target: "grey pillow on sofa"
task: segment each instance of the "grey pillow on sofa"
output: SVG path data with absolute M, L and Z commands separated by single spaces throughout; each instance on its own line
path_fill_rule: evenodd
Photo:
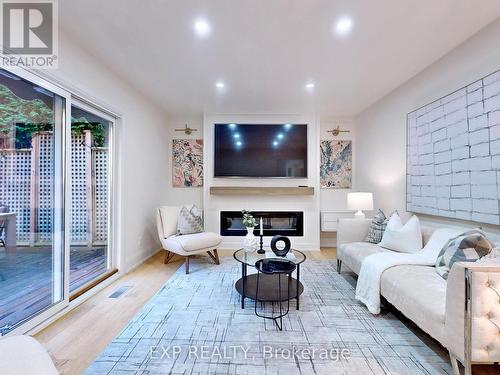
M 388 220 L 383 211 L 379 209 L 376 215 L 372 219 L 372 221 L 368 229 L 368 233 L 365 241 L 370 243 L 377 244 L 381 242 L 383 235 L 387 225 Z
M 438 255 L 435 266 L 437 273 L 446 280 L 452 267 L 455 262 L 474 262 L 487 255 L 490 253 L 493 247 L 492 243 L 488 240 L 483 232 L 479 230 L 471 230 L 449 240 Z
M 178 216 L 177 231 L 177 235 L 181 235 L 197 233 L 203 232 L 203 226 L 202 211 L 195 204 L 190 208 L 183 206 Z

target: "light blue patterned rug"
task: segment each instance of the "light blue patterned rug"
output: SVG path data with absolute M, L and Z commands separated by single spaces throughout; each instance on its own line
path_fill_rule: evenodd
M 296 311 L 294 302 L 289 315 L 285 317 L 283 331 L 277 331 L 273 322 L 255 316 L 253 301 L 247 300 L 246 308 L 242 310 L 233 283 L 240 277 L 241 265 L 231 258 L 223 256 L 221 266 L 211 265 L 205 257 L 199 257 L 191 263 L 191 274 L 185 276 L 183 266 L 177 272 L 129 323 L 87 370 L 85 374 L 285 374 L 350 374 L 354 375 L 377 374 L 452 374 L 446 351 L 418 330 L 411 330 L 391 312 L 375 317 L 354 299 L 354 280 L 349 274 L 337 275 L 334 260 L 306 260 L 301 269 L 301 277 L 305 290 L 301 298 L 300 311 Z

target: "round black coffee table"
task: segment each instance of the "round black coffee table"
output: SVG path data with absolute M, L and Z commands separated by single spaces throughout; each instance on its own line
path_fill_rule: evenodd
M 256 299 L 257 274 L 252 274 L 248 275 L 247 270 L 249 266 L 255 269 L 255 263 L 259 260 L 269 258 L 281 258 L 272 253 L 271 249 L 265 249 L 267 254 L 259 254 L 256 252 L 246 253 L 243 248 L 234 252 L 233 256 L 242 266 L 242 277 L 236 281 L 235 288 L 241 296 L 241 308 L 244 309 L 244 302 L 245 298 Z M 259 282 L 259 301 L 266 302 L 280 302 L 279 295 L 277 275 L 261 274 Z M 304 292 L 304 287 L 300 280 L 300 266 L 306 259 L 305 254 L 297 250 L 290 250 L 289 254 L 283 258 L 292 261 L 296 266 L 296 278 L 292 278 L 292 281 L 289 295 L 296 299 L 296 309 L 299 310 L 299 296 Z M 281 301 L 285 301 L 287 293 L 286 289 L 286 285 L 282 285 L 281 289 Z

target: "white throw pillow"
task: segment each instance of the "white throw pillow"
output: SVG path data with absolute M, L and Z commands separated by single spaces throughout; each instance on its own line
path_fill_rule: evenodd
M 423 245 L 422 236 L 419 220 L 416 216 L 412 216 L 408 222 L 403 225 L 401 219 L 397 213 L 395 213 L 391 216 L 379 246 L 383 247 L 390 250 L 406 253 L 414 253 L 421 250 Z

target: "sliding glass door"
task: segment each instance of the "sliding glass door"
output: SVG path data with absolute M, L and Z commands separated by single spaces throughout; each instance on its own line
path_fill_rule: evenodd
M 29 81 L 0 69 L 0 334 L 6 334 L 28 320 L 58 306 L 62 307 L 65 298 L 64 285 L 64 213 L 63 148 L 66 99 L 64 93 L 58 94 L 55 87 L 38 82 Z
M 80 100 L 61 88 L 29 72 L 13 73 L 0 68 L 0 336 L 16 330 L 22 332 L 50 317 L 68 305 L 71 301 L 115 272 L 111 239 L 112 219 L 112 144 L 115 118 L 98 108 Z
M 71 240 L 70 263 L 70 293 L 74 293 L 93 285 L 112 271 L 113 260 L 111 250 L 109 233 L 111 225 L 110 219 L 111 205 L 110 201 L 112 140 L 113 120 L 104 113 L 83 103 L 77 103 L 72 104 L 71 111 L 71 228 L 70 234 Z

